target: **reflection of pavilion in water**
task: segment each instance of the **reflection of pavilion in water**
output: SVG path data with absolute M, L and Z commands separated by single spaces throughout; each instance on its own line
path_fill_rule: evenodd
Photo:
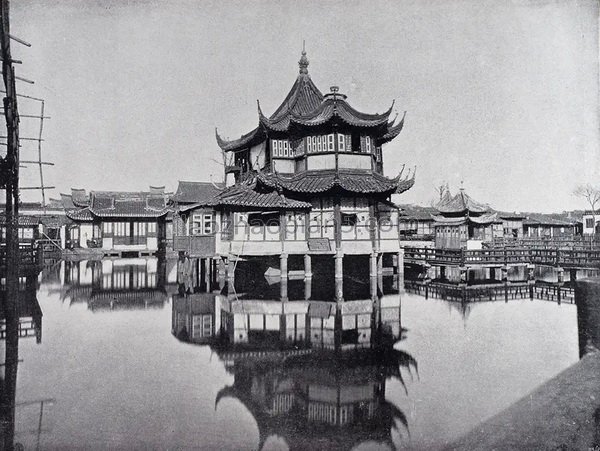
M 106 259 L 95 261 L 88 261 L 64 262 L 64 267 L 61 271 L 63 283 L 61 289 L 61 299 L 69 299 L 71 303 L 87 303 L 89 309 L 94 311 L 101 310 L 162 308 L 170 295 L 176 291 L 176 285 L 170 282 L 170 275 L 175 273 L 174 262 L 166 260 L 150 257 L 146 258 L 118 259 Z
M 396 429 L 400 435 L 408 427 L 406 418 L 400 409 L 386 400 L 386 382 L 394 378 L 404 385 L 402 369 L 409 373 L 418 366 L 416 361 L 406 353 L 393 347 L 402 337 L 400 299 L 399 294 L 383 295 L 379 292 L 374 298 L 330 302 L 307 299 L 289 300 L 285 281 L 279 288 L 283 296 L 278 300 L 248 299 L 248 295 L 201 293 L 174 296 L 173 301 L 172 333 L 182 341 L 209 344 L 224 363 L 227 371 L 234 375 L 234 384 L 221 389 L 216 400 L 217 407 L 221 399 L 228 397 L 238 399 L 258 422 L 260 450 L 270 436 L 284 437 L 290 449 L 348 449 L 363 442 L 374 441 L 385 443 L 393 449 L 392 430 Z
M 29 274 L 19 279 L 18 321 L 18 333 L 19 337 L 28 337 L 35 336 L 37 343 L 41 343 L 42 337 L 42 312 L 37 297 L 37 274 Z M 0 291 L 1 308 L 0 309 L 0 339 L 4 340 L 6 337 L 6 325 L 5 302 L 6 293 L 4 285 L 4 279 L 2 279 L 2 287 Z

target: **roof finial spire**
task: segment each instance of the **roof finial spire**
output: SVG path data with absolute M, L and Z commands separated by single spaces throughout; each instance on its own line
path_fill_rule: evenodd
M 302 55 L 298 63 L 300 68 L 299 73 L 302 74 L 308 74 L 308 69 L 309 62 L 306 56 L 305 46 L 305 42 L 303 39 L 303 44 Z

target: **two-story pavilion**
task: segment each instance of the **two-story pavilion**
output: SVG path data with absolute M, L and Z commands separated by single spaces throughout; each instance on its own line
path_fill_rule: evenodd
M 341 277 L 343 255 L 371 255 L 372 268 L 377 271 L 377 259 L 384 253 L 399 253 L 401 249 L 397 206 L 390 201 L 392 194 L 405 192 L 414 185 L 414 174 L 402 177 L 402 172 L 391 179 L 384 175 L 382 146 L 399 135 L 404 125 L 404 117 L 399 121 L 389 119 L 394 105 L 382 114 L 367 114 L 354 109 L 336 86 L 328 94 L 322 94 L 308 74 L 308 60 L 303 50 L 299 65 L 299 73 L 288 95 L 271 116 L 267 117 L 258 105 L 258 125 L 254 130 L 233 141 L 228 141 L 217 135 L 217 142 L 227 159 L 226 174 L 228 186 L 212 203 L 220 215 L 222 233 L 217 244 L 217 253 L 226 256 L 255 256 L 280 255 L 282 277 L 287 273 L 287 255 L 305 255 L 305 271 L 310 275 L 310 255 L 329 254 L 336 256 L 336 277 Z
M 481 249 L 483 242 L 492 242 L 494 237 L 503 237 L 503 223 L 496 213 L 487 205 L 476 201 L 471 198 L 462 187 L 454 197 L 448 191 L 435 207 L 436 212 L 433 216 L 435 229 L 435 248 L 464 249 Z

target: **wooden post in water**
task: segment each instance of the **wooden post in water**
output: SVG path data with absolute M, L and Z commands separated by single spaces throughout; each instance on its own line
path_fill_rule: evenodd
M 288 254 L 284 253 L 283 252 L 280 256 L 280 274 L 281 280 L 286 280 L 287 282 L 288 274 Z
M 335 279 L 342 279 L 343 277 L 343 254 L 341 251 L 337 251 L 334 257 L 335 261 Z
M 15 407 L 16 386 L 18 359 L 18 338 L 19 274 L 20 261 L 18 235 L 19 171 L 19 117 L 17 107 L 17 95 L 15 85 L 15 77 L 10 46 L 9 0 L 2 0 L 0 4 L 0 48 L 2 60 L 2 74 L 6 94 L 3 100 L 4 112 L 7 130 L 6 156 L 3 158 L 0 179 L 6 193 L 5 203 L 6 225 L 6 270 L 5 274 L 6 292 L 4 305 L 6 326 L 4 385 L 0 398 L 0 402 L 3 412 L 1 424 L 0 448 L 10 451 L 14 449 Z
M 376 277 L 377 275 L 377 253 L 373 251 L 370 255 L 370 264 L 369 268 L 370 268 L 369 274 L 371 278 Z
M 311 257 L 309 254 L 305 254 L 304 257 L 304 271 L 305 279 L 311 279 L 312 277 L 312 266 Z

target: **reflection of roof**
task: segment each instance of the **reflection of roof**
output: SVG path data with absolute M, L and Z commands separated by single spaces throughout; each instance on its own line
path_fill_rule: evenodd
M 446 194 L 442 199 L 434 208 L 441 214 L 471 212 L 469 213 L 483 213 L 488 211 L 491 209 L 486 205 L 476 201 L 466 194 L 462 188 L 455 196 L 451 196 L 449 192 L 446 192 Z
M 167 300 L 166 294 L 163 290 L 157 289 L 140 289 L 129 291 L 122 290 L 118 291 L 99 291 L 93 290 L 89 302 L 89 308 L 92 310 L 133 310 L 149 308 L 161 308 Z
M 239 400 L 248 410 L 256 421 L 259 431 L 259 444 L 258 449 L 262 449 L 268 438 L 275 435 L 283 438 L 290 449 L 350 449 L 364 442 L 383 442 L 393 448 L 392 431 L 398 427 L 397 422 L 407 428 L 407 420 L 404 414 L 393 404 L 385 400 L 385 391 L 373 391 L 374 384 L 380 384 L 387 379 L 396 378 L 402 383 L 401 368 L 408 369 L 412 367 L 416 370 L 416 361 L 409 355 L 390 346 L 380 348 L 360 350 L 342 353 L 332 352 L 301 353 L 289 355 L 265 364 L 262 358 L 237 360 L 233 366 L 234 384 L 219 391 L 216 400 L 216 407 L 221 399 L 228 397 Z M 330 401 L 313 399 L 312 402 L 336 411 L 335 420 L 322 422 L 310 415 L 307 402 L 310 398 L 311 386 L 317 388 L 330 387 L 339 394 Z M 340 409 L 344 403 L 339 397 L 340 392 L 348 393 L 357 387 L 370 388 L 357 392 L 362 400 L 371 404 L 373 410 L 367 415 L 350 415 L 346 424 L 341 421 Z M 288 410 L 272 410 L 277 394 L 295 393 L 294 401 Z M 290 391 L 277 390 L 282 382 L 293 387 Z M 262 386 L 275 387 L 275 390 L 262 390 Z
M 225 188 L 224 183 L 200 182 L 179 181 L 178 187 L 173 199 L 175 201 L 181 203 L 200 203 L 209 202 L 220 192 Z

